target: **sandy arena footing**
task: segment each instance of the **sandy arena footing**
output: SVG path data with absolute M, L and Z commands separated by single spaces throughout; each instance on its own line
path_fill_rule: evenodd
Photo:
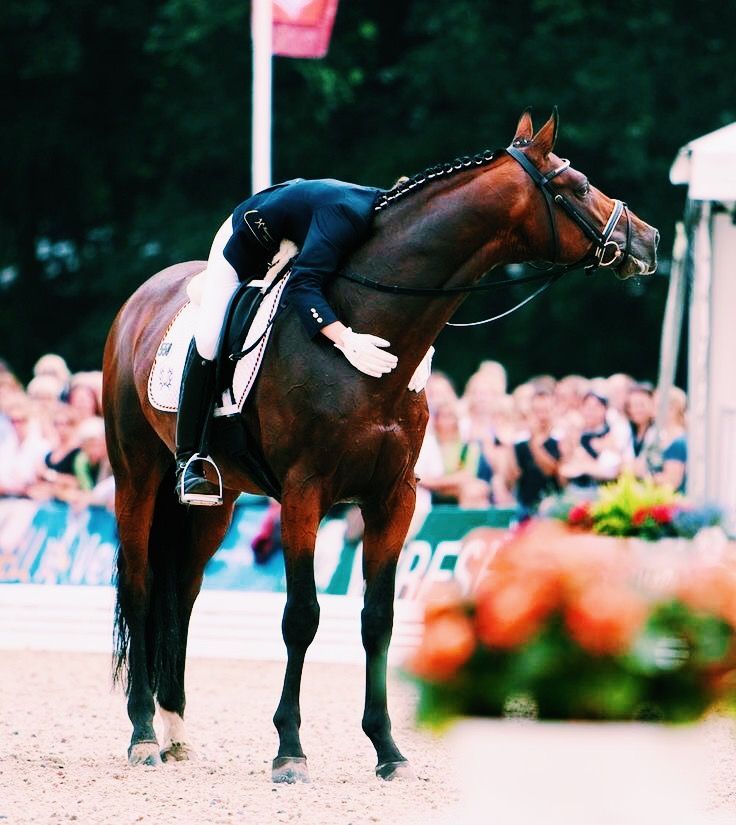
M 110 688 L 110 658 L 100 654 L 0 651 L 0 824 L 18 825 L 75 821 L 89 825 L 141 823 L 306 823 L 310 825 L 445 825 L 456 822 L 458 791 L 451 758 L 443 739 L 416 730 L 413 723 L 415 695 L 411 685 L 395 674 L 389 682 L 389 702 L 396 740 L 413 765 L 416 781 L 386 784 L 374 776 L 375 752 L 361 729 L 364 668 L 352 665 L 307 664 L 302 685 L 302 739 L 312 780 L 310 785 L 272 785 L 271 762 L 278 745 L 271 719 L 278 700 L 284 668 L 283 663 L 191 658 L 188 665 L 187 731 L 198 757 L 195 762 L 169 763 L 157 768 L 129 767 L 126 757 L 130 728 L 121 691 Z M 714 718 L 707 725 L 717 758 L 712 771 L 711 813 L 724 822 L 736 822 L 736 738 L 732 721 Z

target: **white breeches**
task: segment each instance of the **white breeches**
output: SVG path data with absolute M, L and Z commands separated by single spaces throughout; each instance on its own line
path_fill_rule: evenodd
M 238 276 L 234 268 L 223 256 L 223 249 L 233 233 L 232 224 L 232 215 L 230 215 L 221 226 L 214 238 L 209 255 L 206 272 L 203 277 L 202 297 L 195 324 L 194 334 L 197 350 L 204 359 L 213 360 L 216 354 L 223 322 L 229 301 L 239 284 Z

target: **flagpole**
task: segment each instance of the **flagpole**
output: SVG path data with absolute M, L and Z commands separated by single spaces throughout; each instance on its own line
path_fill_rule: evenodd
M 257 192 L 271 186 L 271 122 L 272 100 L 272 39 L 273 17 L 272 0 L 252 0 L 252 13 L 251 26 L 253 46 L 253 90 L 252 113 L 252 148 L 251 169 L 252 191 Z

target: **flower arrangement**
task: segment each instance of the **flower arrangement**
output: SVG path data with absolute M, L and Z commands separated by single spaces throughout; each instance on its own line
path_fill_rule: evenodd
M 691 559 L 679 559 L 680 568 L 655 590 L 640 573 L 637 554 L 624 551 L 618 542 L 602 542 L 586 534 L 574 534 L 559 521 L 531 522 L 495 554 L 471 597 L 447 592 L 427 605 L 423 639 L 407 667 L 420 686 L 419 720 L 435 726 L 459 715 L 492 716 L 527 716 L 540 719 L 693 721 L 719 700 L 736 701 L 736 567 Z
M 702 529 L 720 525 L 722 513 L 715 507 L 694 507 L 668 487 L 657 484 L 650 479 L 640 480 L 631 475 L 623 475 L 618 481 L 598 488 L 596 500 L 582 502 L 569 500 L 563 496 L 548 506 L 547 514 L 561 519 L 572 526 L 588 529 L 603 535 L 637 537 L 648 540 L 654 540 L 671 537 L 692 538 Z

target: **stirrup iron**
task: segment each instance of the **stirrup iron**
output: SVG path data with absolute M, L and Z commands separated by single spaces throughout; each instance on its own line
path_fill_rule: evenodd
M 223 500 L 223 491 L 222 478 L 219 469 L 213 459 L 209 456 L 204 456 L 196 452 L 188 459 L 181 470 L 178 491 L 179 499 L 182 504 L 192 504 L 202 506 L 218 506 L 222 504 Z M 184 483 L 189 465 L 196 461 L 209 464 L 213 467 L 217 475 L 217 480 L 219 491 L 217 495 L 207 495 L 196 493 L 185 493 L 184 488 Z

